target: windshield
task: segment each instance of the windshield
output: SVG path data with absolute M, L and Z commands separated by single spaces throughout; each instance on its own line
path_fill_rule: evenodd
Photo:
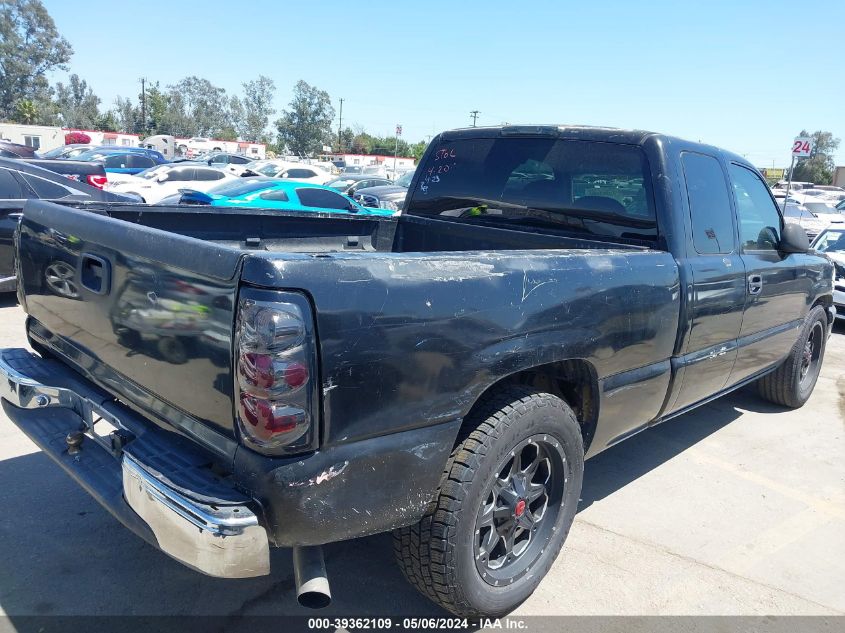
M 798 206 L 790 204 L 785 207 L 784 216 L 787 217 L 801 219 L 814 219 L 813 215 L 805 209 Z M 780 205 L 782 209 L 783 209 L 783 205 Z
M 409 171 L 411 172 L 407 172 L 395 181 L 395 184 L 402 187 L 409 188 L 414 175 L 414 171 Z
M 136 174 L 136 176 L 141 178 L 148 179 L 153 179 L 162 173 L 165 173 L 169 171 L 169 167 L 163 165 L 159 165 L 144 170 Z
M 816 215 L 825 214 L 834 214 L 838 215 L 837 209 L 832 205 L 828 203 L 820 202 L 805 202 L 804 205 L 809 211 Z
M 76 156 L 74 160 L 87 161 L 92 161 L 103 160 L 108 154 L 100 151 L 94 150 L 90 150 L 81 153 Z
M 272 177 L 276 175 L 280 171 L 281 167 L 278 165 L 270 163 L 272 164 L 267 164 L 260 167 L 252 170 L 263 175 Z
M 262 178 L 255 178 L 251 179 L 246 179 L 238 180 L 215 186 L 208 191 L 209 194 L 215 194 L 230 197 L 237 197 L 241 196 L 274 186 L 277 181 L 272 181 Z
M 344 168 L 343 172 L 347 174 L 362 174 L 362 167 L 358 166 L 352 166 Z
M 358 181 L 357 179 L 343 178 L 339 178 L 326 183 L 326 186 L 330 187 L 337 190 L 344 190 Z
M 407 209 L 414 215 L 444 216 L 470 222 L 525 229 L 551 229 L 569 233 L 609 236 L 624 240 L 652 240 L 657 238 L 657 227 L 650 186 L 648 166 L 642 149 L 632 145 L 539 137 L 513 137 L 473 138 L 443 141 L 429 152 Z
M 61 146 L 40 154 L 42 158 L 54 158 L 69 154 L 74 151 L 74 148 L 69 148 L 66 146 Z M 86 150 L 83 148 L 76 148 L 80 153 Z
M 845 230 L 827 230 L 820 235 L 814 246 L 815 249 L 822 252 L 840 252 L 845 251 Z

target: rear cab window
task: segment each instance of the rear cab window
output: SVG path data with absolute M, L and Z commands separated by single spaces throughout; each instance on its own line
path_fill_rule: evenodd
M 625 242 L 653 244 L 658 238 L 658 230 L 650 182 L 650 173 L 644 151 L 636 145 L 542 137 L 503 136 L 492 138 L 461 138 L 443 141 L 429 153 L 414 189 L 408 209 L 411 214 L 524 230 L 548 230 L 583 237 L 609 237 Z

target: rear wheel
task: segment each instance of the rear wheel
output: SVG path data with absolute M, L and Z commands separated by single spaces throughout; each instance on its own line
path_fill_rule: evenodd
M 425 595 L 453 613 L 463 616 L 498 616 L 510 612 L 532 593 L 553 563 L 573 521 L 581 488 L 583 469 L 583 445 L 578 422 L 568 405 L 556 396 L 516 385 L 485 402 L 473 417 L 474 429 L 454 450 L 446 466 L 443 482 L 432 508 L 418 524 L 394 531 L 394 550 L 406 578 Z
M 812 393 L 818 378 L 823 361 L 827 338 L 827 320 L 825 310 L 820 306 L 815 306 L 808 315 L 801 333 L 789 355 L 777 369 L 758 380 L 758 391 L 763 398 L 777 404 L 792 408 L 798 408 L 804 405 Z

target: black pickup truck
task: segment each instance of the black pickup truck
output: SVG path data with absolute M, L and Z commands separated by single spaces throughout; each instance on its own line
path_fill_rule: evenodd
M 803 230 L 784 221 L 764 181 L 748 161 L 720 149 L 648 132 L 583 127 L 511 126 L 447 131 L 433 139 L 415 175 L 401 216 L 361 218 L 254 210 L 88 205 L 85 210 L 37 200 L 27 202 L 16 238 L 19 300 L 26 312 L 31 351 L 7 349 L 0 352 L 0 394 L 6 415 L 127 527 L 185 565 L 222 578 L 268 574 L 270 546 L 293 548 L 299 601 L 316 607 L 330 598 L 320 545 L 393 529 L 397 561 L 410 582 L 438 604 L 461 616 L 505 614 L 532 593 L 556 558 L 576 513 L 585 458 L 744 384 L 756 382 L 762 397 L 786 407 L 803 406 L 815 386 L 833 319 L 831 262 L 810 250 Z M 73 294 L 46 285 L 43 270 L 58 261 L 75 271 Z

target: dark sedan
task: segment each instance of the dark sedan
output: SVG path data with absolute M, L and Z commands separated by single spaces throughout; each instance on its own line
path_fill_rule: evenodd
M 27 199 L 37 198 L 51 200 L 133 202 L 137 199 L 110 193 L 23 161 L 0 158 L 0 292 L 14 291 L 15 287 L 13 235 L 22 209 Z
M 401 211 L 411 182 L 413 178 L 414 171 L 406 173 L 402 176 L 393 184 L 388 185 L 358 189 L 353 197 L 355 201 L 363 206 L 370 207 L 376 207 L 393 211 Z

